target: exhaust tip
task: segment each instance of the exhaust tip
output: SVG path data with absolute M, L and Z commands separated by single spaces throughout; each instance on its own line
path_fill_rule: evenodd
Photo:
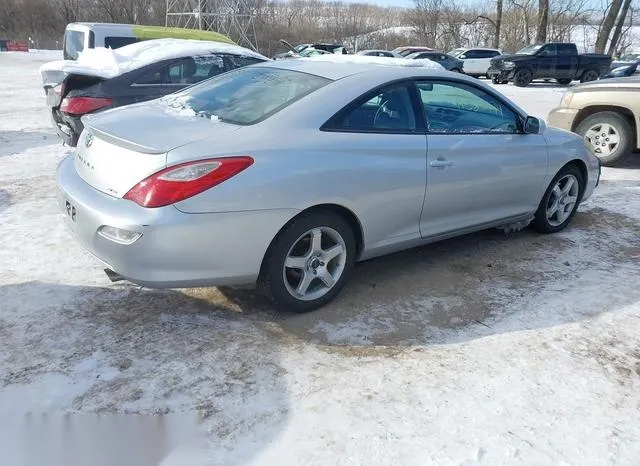
M 105 268 L 104 271 L 107 276 L 111 282 L 116 282 L 125 280 L 126 279 L 114 271 L 110 269 Z

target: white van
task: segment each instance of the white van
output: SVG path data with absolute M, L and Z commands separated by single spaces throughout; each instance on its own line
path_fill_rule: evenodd
M 224 35 L 211 31 L 155 26 L 108 23 L 70 23 L 66 26 L 63 42 L 63 59 L 68 60 L 76 60 L 80 52 L 86 49 L 101 47 L 115 49 L 136 42 L 149 39 L 172 38 L 204 40 L 227 43 L 237 45 L 233 41 Z

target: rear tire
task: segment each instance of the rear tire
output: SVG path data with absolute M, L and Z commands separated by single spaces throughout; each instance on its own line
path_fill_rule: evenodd
M 563 85 L 569 85 L 572 81 L 573 80 L 568 78 L 565 78 L 561 79 L 557 79 L 558 84 Z
M 357 248 L 354 234 L 349 225 L 340 215 L 328 210 L 319 210 L 305 213 L 296 218 L 281 230 L 271 244 L 265 256 L 258 281 L 258 286 L 267 298 L 278 310 L 302 313 L 317 309 L 328 303 L 341 291 L 353 268 Z
M 519 69 L 515 74 L 513 80 L 514 85 L 520 87 L 524 87 L 528 86 L 531 82 L 533 78 L 532 72 L 527 69 Z
M 622 162 L 631 155 L 634 138 L 633 129 L 626 119 L 616 112 L 606 111 L 593 114 L 581 122 L 574 131 L 581 136 L 585 141 L 604 166 L 613 166 Z M 617 143 L 610 141 L 615 138 Z M 605 134 L 604 138 L 601 134 Z
M 585 70 L 582 75 L 580 79 L 581 83 L 593 81 L 597 80 L 599 77 L 599 73 L 595 70 Z
M 581 198 L 584 191 L 585 183 L 582 173 L 576 165 L 570 164 L 561 169 L 551 182 L 546 190 L 535 214 L 534 219 L 530 225 L 533 229 L 541 233 L 554 233 L 563 230 L 570 223 L 576 212 Z

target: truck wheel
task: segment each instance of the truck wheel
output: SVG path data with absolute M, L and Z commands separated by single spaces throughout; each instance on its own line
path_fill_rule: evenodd
M 588 145 L 593 153 L 601 160 L 602 165 L 607 166 L 612 166 L 623 161 L 631 154 L 633 139 L 633 131 L 626 119 L 617 113 L 609 111 L 595 113 L 582 121 L 577 127 L 575 132 L 581 136 Z
M 597 71 L 593 70 L 586 70 L 582 75 L 580 79 L 581 83 L 593 81 L 598 79 L 599 75 Z
M 528 86 L 531 82 L 533 78 L 532 72 L 527 69 L 519 69 L 515 74 L 513 80 L 514 85 L 520 87 L 524 87 Z
M 565 78 L 561 79 L 557 79 L 558 84 L 563 85 L 569 85 L 572 81 L 572 79 L 568 78 Z

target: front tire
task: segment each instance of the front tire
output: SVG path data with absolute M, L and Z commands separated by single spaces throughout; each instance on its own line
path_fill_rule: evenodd
M 627 120 L 617 113 L 607 111 L 597 113 L 588 117 L 579 124 L 576 129 L 576 133 L 580 135 L 590 147 L 592 151 L 600 160 L 603 166 L 613 166 L 622 162 L 631 154 L 633 137 L 633 131 Z
M 541 233 L 553 233 L 561 231 L 570 223 L 576 212 L 581 198 L 584 191 L 585 181 L 581 171 L 577 166 L 570 164 L 561 169 L 551 182 L 544 195 L 535 214 L 534 219 L 531 224 L 532 228 Z
M 513 80 L 514 85 L 520 87 L 524 87 L 528 86 L 531 82 L 533 78 L 532 72 L 527 69 L 519 69 L 515 74 Z
M 274 239 L 265 256 L 258 281 L 258 285 L 270 302 L 279 310 L 301 313 L 317 309 L 328 303 L 340 292 L 353 268 L 357 249 L 354 234 L 350 226 L 340 215 L 328 210 L 320 210 L 303 214 L 287 225 Z

